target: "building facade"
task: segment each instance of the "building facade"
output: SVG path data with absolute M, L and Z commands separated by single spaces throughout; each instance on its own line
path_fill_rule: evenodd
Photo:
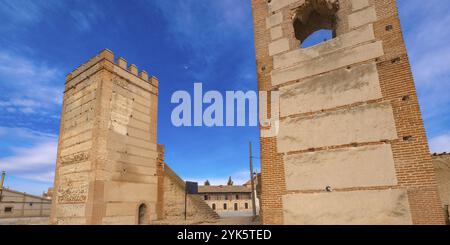
M 36 217 L 46 217 L 50 216 L 51 208 L 51 200 L 43 197 L 36 196 L 21 192 L 5 188 L 0 189 L 0 218 L 13 218 Z
M 251 188 L 247 186 L 199 186 L 199 194 L 211 208 L 221 216 L 223 217 L 230 216 L 244 216 L 252 214 L 252 198 L 251 200 L 252 193 Z
M 262 111 L 267 111 L 269 119 L 261 129 L 261 162 L 262 166 L 261 215 L 263 224 L 445 224 L 445 219 L 442 209 L 414 83 L 403 38 L 395 0 L 252 0 L 258 81 L 259 91 L 278 92 L 279 100 L 272 100 Z M 308 48 L 300 48 L 301 44 L 312 34 L 323 29 L 332 31 L 333 39 Z

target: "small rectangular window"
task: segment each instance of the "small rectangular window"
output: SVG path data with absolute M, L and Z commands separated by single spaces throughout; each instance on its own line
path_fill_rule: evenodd
M 227 210 L 227 204 L 223 204 L 223 209 L 226 210 Z
M 245 209 L 248 209 L 249 207 L 248 203 L 245 203 Z
M 13 209 L 12 207 L 5 207 L 4 210 L 5 213 L 11 213 Z

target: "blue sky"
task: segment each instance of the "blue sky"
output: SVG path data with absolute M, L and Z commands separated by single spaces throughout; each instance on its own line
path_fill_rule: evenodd
M 178 89 L 191 91 L 195 82 L 203 82 L 203 90 L 256 90 L 251 0 L 136 0 L 126 1 L 112 0 L 86 1 L 52 0 L 42 1 L 0 0 L 0 169 L 8 172 L 6 185 L 17 190 L 38 194 L 52 185 L 63 87 L 65 75 L 104 48 L 109 48 L 117 55 L 158 77 L 160 81 L 159 120 L 159 143 L 166 144 L 166 160 L 171 167 L 184 178 L 197 181 L 208 179 L 214 184 L 224 184 L 229 175 L 239 184 L 247 179 L 248 141 L 254 141 L 255 154 L 259 155 L 259 130 L 253 127 L 213 128 L 174 128 L 170 120 L 171 111 L 176 106 L 170 103 L 171 94 Z M 450 2 L 439 0 L 399 0 L 400 13 L 417 86 L 427 131 L 433 152 L 450 151 L 449 81 L 450 75 L 450 14 Z

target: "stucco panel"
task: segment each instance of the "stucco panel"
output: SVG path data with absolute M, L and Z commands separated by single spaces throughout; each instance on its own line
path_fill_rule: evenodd
M 350 0 L 353 12 L 354 11 L 356 11 L 369 6 L 369 0 Z
M 325 190 L 327 186 L 334 188 L 369 187 L 397 185 L 396 173 L 391 146 L 387 144 L 385 145 L 358 147 L 342 149 L 333 151 L 327 151 L 289 155 L 284 157 L 287 190 Z
M 292 85 L 280 88 L 280 112 L 282 117 L 297 114 L 317 111 L 369 100 L 378 99 L 382 97 L 378 74 L 376 64 L 372 63 L 353 67 L 349 69 L 345 68 L 321 75 L 313 77 Z
M 286 152 L 304 150 L 321 147 L 341 145 L 356 143 L 372 142 L 384 140 L 392 140 L 397 138 L 392 106 L 388 103 L 381 104 L 375 104 L 360 106 L 351 109 L 341 110 L 335 112 L 322 114 L 312 118 L 289 118 L 281 120 L 277 143 L 278 152 Z
M 358 29 L 357 29 L 325 42 L 318 45 L 307 48 L 302 48 L 296 49 L 287 53 L 274 56 L 274 68 L 277 69 L 287 67 L 325 55 L 342 49 L 347 48 L 373 40 L 375 40 L 373 25 L 367 25 L 363 27 Z
M 282 37 L 283 35 L 283 31 L 281 26 L 276 26 L 278 27 L 275 27 L 270 30 L 271 38 L 273 40 L 275 40 Z
M 269 44 L 269 55 L 272 56 L 285 51 L 289 50 L 289 41 L 287 38 L 283 38 L 275 41 Z
M 283 196 L 284 224 L 289 225 L 299 224 L 312 225 L 410 225 L 412 222 L 407 194 L 406 190 L 382 190 L 378 191 L 365 191 L 343 192 L 326 193 L 304 194 L 294 194 Z
M 377 16 L 376 12 L 375 7 L 370 7 L 354 13 L 349 15 L 348 18 L 349 24 L 349 28 L 354 28 L 370 23 L 377 21 Z
M 155 180 L 154 184 L 125 183 L 123 182 L 109 182 L 105 183 L 105 190 L 104 199 L 110 202 L 138 202 L 143 201 L 156 202 L 156 195 L 157 191 L 156 186 L 157 178 L 155 175 Z
M 281 70 L 274 70 L 271 75 L 273 85 L 280 85 L 287 82 L 302 79 L 311 76 L 323 73 L 347 66 L 377 58 L 384 54 L 382 42 L 378 41 L 376 42 L 367 44 L 348 49 L 344 49 L 321 56 L 315 59 L 303 62 L 293 67 Z
M 84 217 L 85 215 L 86 209 L 86 205 L 84 204 L 59 204 L 56 209 L 57 214 L 56 212 L 57 217 Z
M 287 6 L 293 3 L 297 2 L 300 4 L 304 3 L 306 1 L 304 0 L 273 0 L 268 3 L 269 12 L 271 12 L 279 10 L 282 8 Z
M 106 216 L 132 216 L 136 214 L 137 212 L 138 203 L 133 203 L 135 202 L 129 203 L 123 202 L 125 203 L 107 203 L 106 206 Z
M 283 16 L 281 12 L 280 12 L 266 18 L 266 28 L 269 29 L 274 26 L 281 24 L 283 20 Z

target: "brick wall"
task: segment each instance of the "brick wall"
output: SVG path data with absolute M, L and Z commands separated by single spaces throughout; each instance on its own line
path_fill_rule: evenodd
M 381 93 L 369 98 L 358 100 L 347 94 L 344 100 L 349 102 L 336 102 L 336 107 L 328 107 L 318 111 L 281 118 L 281 122 L 294 118 L 300 122 L 330 115 L 331 120 L 336 120 L 332 113 L 344 114 L 361 106 L 370 105 L 374 106 L 387 105 L 392 109 L 392 127 L 397 137 L 378 136 L 369 130 L 364 132 L 354 131 L 348 134 L 355 136 L 355 141 L 336 145 L 324 144 L 331 135 L 314 135 L 316 142 L 322 142 L 322 146 L 301 150 L 287 150 L 279 141 L 288 139 L 292 142 L 298 144 L 289 133 L 283 137 L 267 137 L 263 133 L 267 128 L 261 128 L 261 162 L 262 166 L 261 215 L 264 224 L 286 224 L 286 212 L 295 223 L 305 223 L 307 217 L 318 215 L 322 211 L 311 209 L 310 213 L 291 213 L 296 207 L 287 207 L 284 198 L 297 201 L 297 208 L 302 204 L 299 200 L 316 200 L 318 196 L 331 200 L 340 194 L 351 195 L 361 195 L 361 200 L 372 195 L 388 196 L 397 193 L 392 203 L 402 200 L 402 206 L 392 207 L 373 207 L 375 212 L 378 208 L 386 215 L 385 219 L 376 216 L 364 219 L 362 214 L 352 219 L 347 219 L 347 223 L 382 223 L 444 224 L 444 217 L 437 190 L 436 182 L 413 79 L 402 35 L 395 0 L 340 0 L 337 14 L 337 38 L 354 33 L 362 28 L 371 28 L 373 34 L 368 35 L 368 39 L 354 46 L 345 46 L 347 41 L 340 41 L 334 46 L 325 44 L 311 48 L 316 51 L 295 53 L 299 48 L 299 42 L 294 36 L 293 19 L 297 10 L 306 1 L 300 0 L 252 0 L 253 9 L 258 86 L 260 91 L 277 91 L 285 87 L 301 83 L 341 69 L 337 64 L 343 63 L 353 59 L 344 69 L 351 72 L 354 67 L 361 67 L 367 64 L 375 64 L 377 81 Z M 286 174 L 291 175 L 283 159 L 287 156 L 296 155 L 301 157 L 329 152 L 334 155 L 334 150 L 351 151 L 364 146 L 388 146 L 393 153 L 386 155 L 387 159 L 391 158 L 393 163 L 392 170 L 388 167 L 384 173 L 389 174 L 393 171 L 394 178 L 385 184 L 371 185 L 362 180 L 363 185 L 344 185 L 338 178 L 334 178 L 335 184 L 343 187 L 334 189 L 335 195 L 323 195 L 327 191 L 314 189 L 287 189 Z M 305 58 L 331 69 L 320 71 L 306 62 L 300 63 L 294 61 Z M 281 68 L 274 66 L 274 58 L 287 64 L 286 60 L 294 57 L 293 64 Z M 297 72 L 298 79 L 284 79 L 293 76 L 295 69 L 301 69 L 314 75 L 305 79 L 302 73 Z M 402 208 L 403 220 L 393 219 L 391 212 Z M 356 140 L 369 133 L 377 140 Z M 373 50 L 376 45 L 382 45 L 381 55 Z M 331 218 L 324 223 L 343 222 L 342 220 Z M 366 51 L 359 53 L 358 46 L 367 45 Z M 336 176 L 348 170 L 344 169 L 336 171 Z M 325 57 L 336 57 L 334 61 L 327 61 Z M 298 139 L 303 141 L 302 145 L 308 145 L 308 140 Z M 312 218 L 310 222 L 324 222 Z M 270 98 L 267 107 L 270 116 Z M 354 170 L 355 178 L 361 172 Z M 330 202 L 331 207 L 341 204 Z M 374 56 L 367 56 L 368 52 L 373 52 Z M 316 53 L 320 53 L 317 58 L 312 58 Z M 328 178 L 323 178 L 324 187 Z M 337 45 L 345 45 L 340 50 Z M 298 130 L 304 130 L 299 124 Z M 379 133 L 386 135 L 386 130 Z M 278 35 L 281 28 L 282 35 Z
M 419 103 L 400 24 L 395 0 L 379 0 L 374 2 L 380 20 L 374 24 L 375 36 L 382 41 L 385 52 L 385 56 L 381 58 L 377 65 L 380 76 L 380 81 L 384 100 L 390 101 L 394 110 L 394 114 L 399 140 L 392 143 L 399 187 L 408 189 L 408 196 L 414 224 L 445 224 L 440 199 L 438 195 L 435 175 L 420 110 Z

